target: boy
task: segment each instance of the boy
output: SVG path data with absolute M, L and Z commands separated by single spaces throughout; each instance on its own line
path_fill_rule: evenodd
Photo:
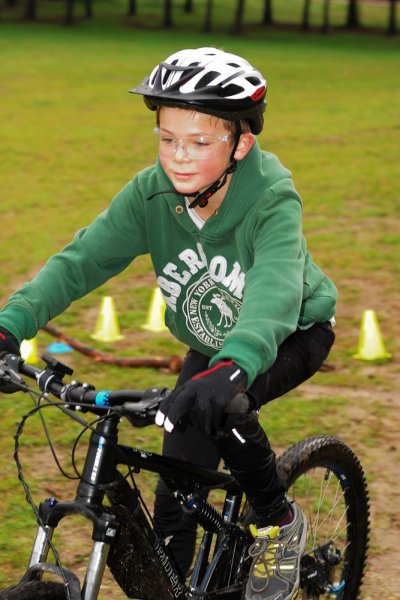
M 0 349 L 15 351 L 22 339 L 34 337 L 38 329 L 74 301 L 122 270 L 138 255 L 150 252 L 157 279 L 167 305 L 166 322 L 173 335 L 190 346 L 174 392 L 161 404 L 155 423 L 165 428 L 163 453 L 216 469 L 221 456 L 244 489 L 257 521 L 255 541 L 250 550 L 253 561 L 246 590 L 246 600 L 290 600 L 296 596 L 299 585 L 299 561 L 305 545 L 307 526 L 304 515 L 294 502 L 289 502 L 276 474 L 275 456 L 255 414 L 262 405 L 300 384 L 320 368 L 334 341 L 332 326 L 336 300 L 336 288 L 314 263 L 303 239 L 301 224 L 301 201 L 288 172 L 272 154 L 261 151 L 254 137 L 262 131 L 265 106 L 266 81 L 245 59 L 211 48 L 181 50 L 164 60 L 132 93 L 143 95 L 146 106 L 156 112 L 157 163 L 140 173 L 118 193 L 107 210 L 88 227 L 78 232 L 71 244 L 50 259 L 34 279 L 13 295 L 0 314 Z M 156 489 L 155 518 L 183 575 L 190 566 L 195 540 L 195 522 L 182 514 L 178 501 L 173 498 L 162 480 Z M 244 389 L 249 397 L 251 410 L 245 414 L 227 416 L 225 409 L 231 397 Z

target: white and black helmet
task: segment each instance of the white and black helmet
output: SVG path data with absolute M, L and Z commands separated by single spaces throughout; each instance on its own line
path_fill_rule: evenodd
M 266 82 L 262 75 L 243 58 L 218 49 L 205 47 L 197 49 L 186 49 L 175 53 L 155 67 L 150 75 L 137 87 L 128 91 L 143 95 L 145 103 L 151 110 L 155 110 L 157 106 L 162 105 L 190 108 L 231 121 L 237 122 L 243 119 L 249 122 L 251 130 L 254 134 L 260 133 L 263 127 L 263 115 L 265 108 Z

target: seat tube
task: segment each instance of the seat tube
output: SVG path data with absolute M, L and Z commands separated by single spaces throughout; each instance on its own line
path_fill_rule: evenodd
M 51 541 L 54 529 L 54 528 L 47 526 L 41 527 L 43 526 L 39 525 L 29 561 L 29 567 L 37 564 L 42 562 L 46 562 L 48 554 L 49 548 L 49 542 Z
M 82 591 L 82 600 L 96 600 L 98 597 L 110 547 L 108 543 L 98 541 L 94 541 L 91 554 L 89 558 L 88 565 Z

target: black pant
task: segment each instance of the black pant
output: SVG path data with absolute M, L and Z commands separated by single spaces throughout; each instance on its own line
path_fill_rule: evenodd
M 283 488 L 277 477 L 275 455 L 259 422 L 255 410 L 243 415 L 230 415 L 226 424 L 218 435 L 208 439 L 196 428 L 190 425 L 183 431 L 175 430 L 172 434 L 164 433 L 163 454 L 198 464 L 213 469 L 217 468 L 222 457 L 240 484 L 262 526 L 277 523 L 287 509 Z M 254 410 L 270 401 L 283 395 L 309 378 L 319 369 L 329 353 L 335 337 L 330 322 L 317 324 L 306 330 L 298 330 L 286 339 L 278 349 L 276 361 L 268 371 L 258 376 L 248 390 Z M 178 501 L 172 497 L 165 483 L 160 478 L 156 491 L 154 517 L 165 538 L 172 536 L 169 547 L 182 574 L 186 574 L 191 564 L 195 545 L 196 523 L 193 517 L 183 512 Z M 208 368 L 209 358 L 190 348 L 186 356 L 176 387 L 181 385 L 196 374 Z

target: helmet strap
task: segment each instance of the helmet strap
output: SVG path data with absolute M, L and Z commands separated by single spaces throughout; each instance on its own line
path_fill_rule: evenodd
M 198 206 L 202 208 L 207 206 L 210 198 L 221 188 L 225 185 L 227 178 L 228 174 L 233 173 L 237 168 L 237 162 L 234 158 L 230 163 L 227 169 L 223 173 L 220 178 L 210 185 L 207 189 L 202 192 L 197 192 L 193 194 L 185 194 L 189 197 L 194 197 L 194 201 L 193 199 L 187 207 L 192 209 Z

